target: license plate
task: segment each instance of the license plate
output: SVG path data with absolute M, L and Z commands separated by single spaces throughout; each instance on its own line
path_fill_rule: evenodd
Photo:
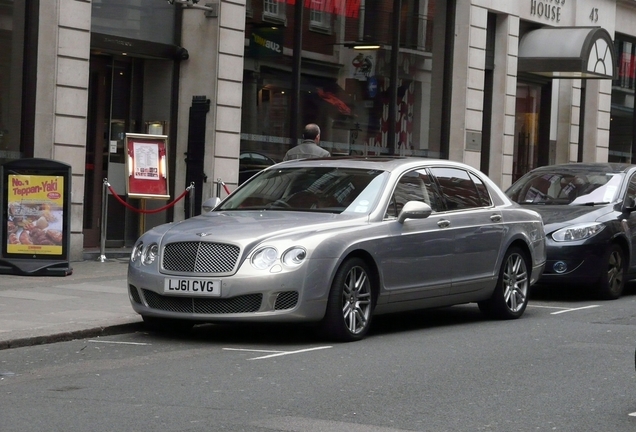
M 186 294 L 198 296 L 210 296 L 217 297 L 221 296 L 221 281 L 212 279 L 182 279 L 166 278 L 164 284 L 164 293 L 169 294 Z

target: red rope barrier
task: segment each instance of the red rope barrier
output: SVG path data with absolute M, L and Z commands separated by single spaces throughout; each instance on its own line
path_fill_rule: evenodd
M 224 182 L 221 182 L 222 185 L 226 193 L 229 195 L 231 194 L 231 192 Z
M 123 200 L 114 190 L 109 183 L 108 188 L 115 198 L 123 205 L 129 209 L 138 213 L 142 213 L 147 214 L 157 213 L 165 210 L 173 206 L 186 195 L 190 191 L 187 189 L 178 197 L 172 202 L 160 208 L 150 210 L 146 210 L 138 209 L 132 206 L 128 203 Z

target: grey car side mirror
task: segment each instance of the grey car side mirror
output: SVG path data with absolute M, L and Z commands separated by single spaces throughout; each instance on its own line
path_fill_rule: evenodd
M 213 197 L 208 199 L 202 203 L 202 212 L 205 213 L 212 211 L 221 201 L 219 197 Z
M 404 206 L 398 216 L 398 222 L 403 223 L 407 219 L 423 219 L 429 217 L 432 212 L 432 208 L 427 204 L 420 201 L 408 201 Z

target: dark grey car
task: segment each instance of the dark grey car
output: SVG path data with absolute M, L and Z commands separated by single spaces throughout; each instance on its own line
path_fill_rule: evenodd
M 620 298 L 627 280 L 636 276 L 636 233 L 636 165 L 612 163 L 571 163 L 541 167 L 529 172 L 513 184 L 506 192 L 513 201 L 539 212 L 543 218 L 547 235 L 547 263 L 540 284 L 561 285 L 566 284 L 579 287 L 592 287 L 599 297 L 605 299 Z

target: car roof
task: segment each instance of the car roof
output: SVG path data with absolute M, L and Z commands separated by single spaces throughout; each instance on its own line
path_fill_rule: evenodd
M 555 169 L 564 170 L 587 171 L 585 170 L 594 171 L 606 171 L 619 173 L 628 171 L 629 169 L 636 168 L 636 164 L 623 163 L 603 162 L 588 163 L 584 162 L 580 162 L 576 163 L 571 163 L 557 164 L 539 167 L 532 170 L 531 172 L 552 171 Z
M 375 169 L 389 172 L 406 169 L 424 164 L 431 166 L 451 166 L 471 169 L 477 171 L 477 170 L 465 164 L 448 160 L 416 157 L 398 156 L 334 156 L 336 157 L 317 158 L 293 160 L 280 163 L 272 167 L 312 167 L 316 166 L 333 167 L 352 168 Z

